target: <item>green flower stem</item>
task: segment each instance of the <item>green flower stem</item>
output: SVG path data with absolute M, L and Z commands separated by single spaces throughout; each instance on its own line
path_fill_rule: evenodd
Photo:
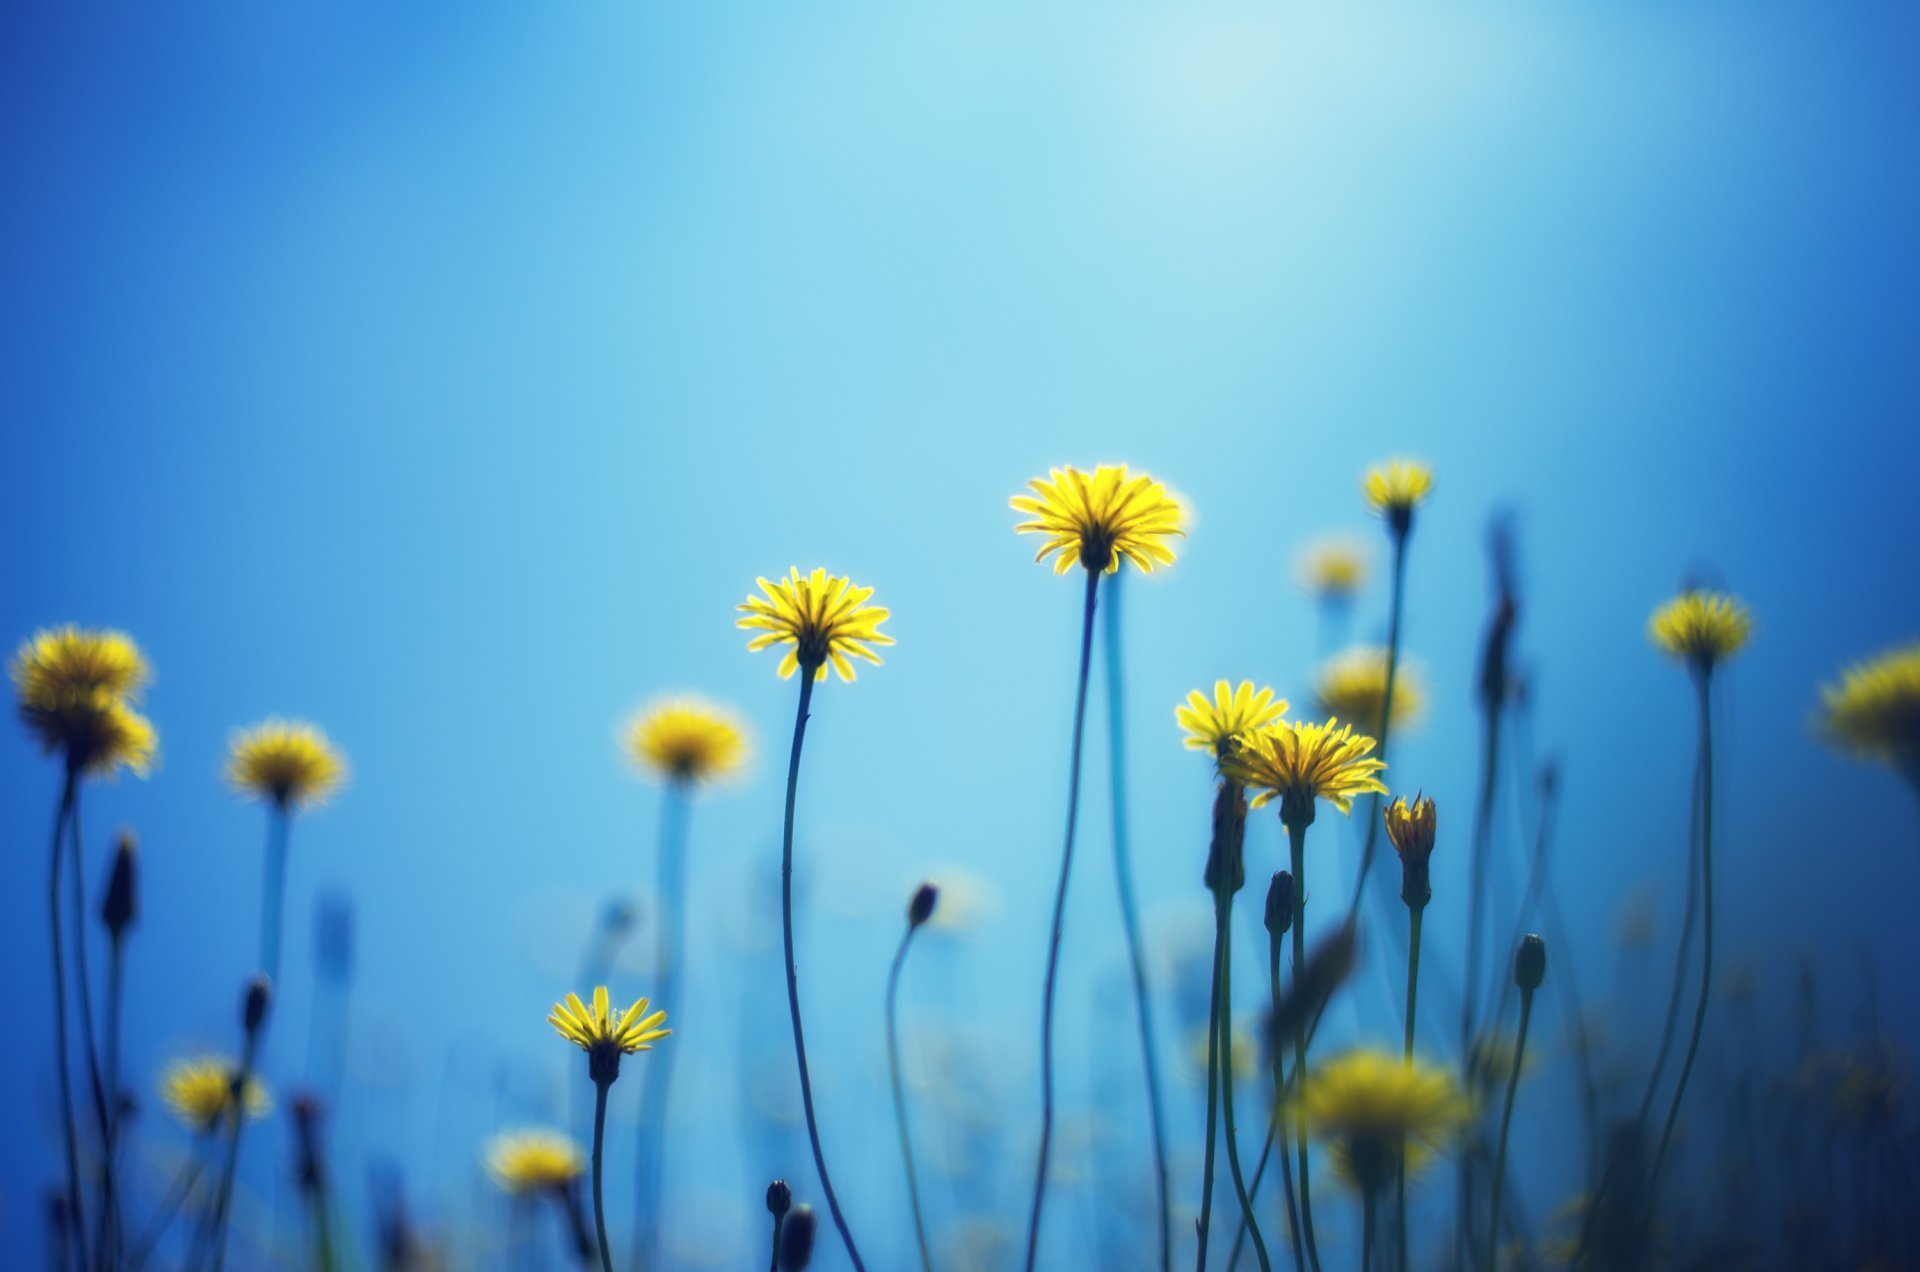
M 1384 763 L 1387 759 L 1402 629 L 1407 533 L 1395 535 L 1386 672 L 1375 757 Z M 1348 908 L 1347 921 L 1353 923 L 1364 894 L 1365 884 L 1376 856 L 1381 822 L 1381 795 L 1376 793 L 1370 796 L 1365 840 L 1354 889 Z
M 1211 970 L 1207 1046 L 1206 1127 L 1203 1166 L 1203 1188 L 1197 1228 L 1196 1272 L 1205 1272 L 1209 1240 L 1217 1133 L 1220 1065 L 1219 1061 L 1220 1041 L 1219 1025 L 1225 903 L 1221 899 L 1222 888 L 1215 887 L 1216 929 Z
M 785 1216 L 777 1214 L 773 1219 L 770 1259 L 767 1272 L 778 1272 L 778 1265 L 782 1231 Z
M 659 1002 L 676 1004 L 685 942 L 685 857 L 691 805 L 689 788 L 682 780 L 671 780 L 663 790 L 659 833 L 655 967 Z M 664 1162 L 665 1116 L 677 1048 L 662 1048 L 642 1077 L 642 1104 L 636 1132 L 636 1187 L 638 1192 L 632 1246 L 631 1268 L 639 1269 L 660 1264 L 662 1229 L 659 1208 Z M 644 1256 L 650 1247 L 652 1260 Z
M 1514 1057 L 1507 1084 L 1492 1184 L 1490 1225 L 1483 1266 L 1486 1272 L 1493 1272 L 1498 1249 L 1504 1181 L 1510 1130 L 1514 1105 L 1528 1034 L 1534 994 L 1534 990 L 1522 988 L 1521 993 L 1520 1018 Z
M 1308 821 L 1287 825 L 1290 844 L 1291 867 L 1294 880 L 1292 938 L 1296 993 L 1301 988 L 1300 979 L 1305 967 L 1304 928 L 1304 904 L 1306 893 L 1304 870 L 1304 849 Z M 1296 1128 L 1298 1180 L 1301 1226 L 1311 1266 L 1317 1272 L 1320 1265 L 1312 1222 L 1308 1138 L 1303 1126 Z M 1304 1031 L 1295 1034 L 1295 1082 L 1304 1083 L 1306 1076 L 1307 1037 Z
M 1219 998 L 1216 1027 L 1219 1045 L 1217 1065 L 1222 1089 L 1225 1138 L 1230 1171 L 1241 1208 L 1242 1224 L 1251 1237 L 1261 1272 L 1271 1272 L 1270 1259 L 1253 1211 L 1249 1192 L 1242 1173 L 1237 1146 L 1237 1131 L 1233 1109 L 1231 955 L 1231 891 L 1223 885 L 1217 902 L 1220 951 Z
M 61 903 L 62 854 L 64 833 L 76 800 L 79 773 L 69 764 L 54 823 L 49 874 L 49 908 L 58 1077 L 61 1096 L 62 1128 L 65 1142 L 69 1213 L 81 1267 L 90 1267 L 85 1206 L 80 1186 L 78 1143 L 72 1091 L 64 942 Z
M 595 1081 L 596 1101 L 591 1157 L 592 1187 L 596 1233 L 602 1272 L 613 1272 L 606 1226 L 603 1193 L 603 1156 L 605 1121 L 608 1095 L 611 1079 Z
M 1282 1056 L 1273 1056 L 1274 1086 L 1274 1110 L 1269 1122 L 1263 1146 L 1249 1189 L 1256 1197 L 1277 1138 L 1280 1143 L 1279 1160 L 1296 1271 L 1307 1266 L 1302 1245 L 1299 1218 L 1292 1177 L 1289 1141 L 1286 1137 L 1285 1106 L 1289 1084 Z M 1277 1016 L 1281 1005 L 1280 972 L 1282 939 L 1270 934 L 1268 964 L 1271 1011 Z M 1227 1263 L 1227 1272 L 1232 1272 L 1237 1267 L 1247 1227 L 1243 1218 Z
M 827 1170 L 817 1126 L 799 1002 L 793 930 L 793 838 L 798 776 L 807 720 L 818 665 L 802 662 L 800 668 L 801 682 L 786 785 L 782 867 L 782 908 L 784 952 L 789 1009 L 805 1117 L 813 1159 L 835 1224 L 857 1272 L 866 1270 L 843 1216 Z
M 224 1265 L 231 1208 L 242 1132 L 246 1121 L 245 1092 L 251 1081 L 258 1055 L 261 1027 L 247 1030 L 239 1067 L 230 1086 L 228 1112 L 232 1125 L 213 1210 L 210 1217 L 211 1265 L 213 1272 L 220 1272 Z
M 1404 1060 L 1410 1067 L 1414 1050 L 1419 968 L 1424 905 L 1409 907 L 1409 950 L 1403 1054 Z M 1403 1272 L 1408 1268 L 1406 1148 L 1403 1140 L 1396 1168 L 1396 1191 L 1398 1267 Z
M 87 935 L 81 793 L 77 784 L 67 815 L 71 880 L 70 911 L 73 924 L 74 962 L 79 1000 L 80 1031 L 86 1060 L 89 1089 L 97 1132 L 104 1152 L 100 1168 L 101 1204 L 98 1216 L 98 1238 L 94 1253 L 104 1269 L 112 1260 L 118 1209 L 116 1173 L 109 1146 L 113 1120 L 102 1075 L 101 1054 L 95 1031 Z
M 285 873 L 292 812 L 285 800 L 276 800 L 270 815 L 261 912 L 260 965 L 270 982 L 278 984 L 285 887 Z
M 1681 936 L 1676 950 L 1673 979 L 1654 1063 L 1639 1106 L 1637 1121 L 1644 1130 L 1676 1036 L 1685 982 L 1686 965 L 1690 958 L 1699 911 L 1698 902 L 1700 882 L 1699 815 L 1703 777 L 1701 758 L 1697 755 L 1690 798 L 1688 833 L 1688 868 Z
M 905 1171 L 914 1226 L 923 1272 L 933 1272 L 919 1192 L 908 1118 L 900 1072 L 897 1019 L 897 993 L 900 974 L 917 925 L 909 921 L 891 964 L 887 983 L 885 1014 L 889 1070 L 895 1117 Z
M 1053 1020 L 1057 969 L 1074 844 L 1094 617 L 1100 573 L 1088 568 L 1084 603 L 1071 756 L 1068 805 L 1063 850 L 1053 910 L 1050 941 L 1043 991 L 1042 1048 L 1042 1125 L 1037 1159 L 1024 1266 L 1027 1272 L 1035 1268 L 1045 1194 L 1054 1112 L 1053 1075 Z
M 1148 1098 L 1149 1120 L 1159 1215 L 1160 1261 L 1163 1272 L 1170 1272 L 1172 1243 L 1170 1181 L 1165 1150 L 1164 1117 L 1154 1042 L 1154 1028 L 1130 860 L 1126 795 L 1125 731 L 1119 573 L 1108 582 L 1108 603 L 1104 627 L 1109 729 L 1110 779 L 1114 865 L 1136 1011 L 1140 1046 Z

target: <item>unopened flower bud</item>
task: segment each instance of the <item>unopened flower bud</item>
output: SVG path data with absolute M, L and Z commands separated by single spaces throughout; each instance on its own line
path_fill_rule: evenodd
M 1247 804 L 1243 787 L 1231 780 L 1220 783 L 1213 811 L 1213 832 L 1203 878 L 1209 891 L 1236 893 L 1246 884 L 1243 850 Z
M 1286 934 L 1291 928 L 1293 917 L 1293 901 L 1294 879 L 1290 872 L 1278 871 L 1273 874 L 1265 903 L 1264 923 L 1271 936 L 1276 939 Z
M 804 1203 L 794 1207 L 781 1227 L 779 1266 L 784 1272 L 799 1272 L 809 1266 L 815 1240 L 817 1221 L 814 1208 Z
M 1436 835 L 1436 813 L 1434 801 L 1418 793 L 1411 805 L 1403 798 L 1396 798 L 1383 812 L 1389 838 L 1402 862 L 1401 900 L 1411 909 L 1423 908 L 1431 899 L 1429 863 Z
M 1536 989 L 1543 983 L 1546 971 L 1547 951 L 1543 938 L 1537 934 L 1528 934 L 1523 939 L 1516 954 L 1514 968 L 1515 984 L 1523 991 L 1530 992 Z
M 249 983 L 244 996 L 242 1020 L 245 1032 L 250 1035 L 257 1032 L 266 1018 L 272 997 L 271 983 L 265 975 L 256 975 Z
M 766 1192 L 766 1206 L 769 1212 L 777 1218 L 785 1217 L 791 1207 L 792 1197 L 790 1186 L 783 1179 L 775 1179 L 769 1185 Z
M 925 923 L 933 914 L 938 900 L 938 887 L 929 880 L 921 884 L 913 894 L 908 909 L 908 921 L 911 927 L 916 928 Z
M 131 832 L 124 831 L 120 834 L 100 912 L 103 923 L 113 937 L 118 938 L 133 924 L 138 912 L 137 892 L 138 856 L 136 842 Z

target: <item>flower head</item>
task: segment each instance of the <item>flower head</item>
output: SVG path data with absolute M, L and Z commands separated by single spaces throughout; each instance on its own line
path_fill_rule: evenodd
M 765 596 L 751 596 L 736 608 L 748 615 L 735 621 L 739 628 L 765 630 L 748 643 L 749 652 L 777 644 L 791 645 L 778 669 L 783 680 L 803 667 L 818 680 L 825 680 L 829 662 L 845 682 L 856 679 L 849 655 L 880 666 L 882 660 L 870 646 L 892 646 L 895 640 L 877 630 L 889 616 L 889 610 L 864 604 L 874 589 L 855 587 L 847 576 L 830 576 L 821 568 L 804 577 L 793 566 L 788 577 L 772 582 L 760 577 L 757 582 Z
M 1823 687 L 1817 726 L 1827 743 L 1843 752 L 1893 765 L 1920 785 L 1920 640 L 1844 669 L 1839 685 Z
M 1367 557 L 1364 549 L 1358 542 L 1346 537 L 1323 539 L 1310 544 L 1300 554 L 1297 570 L 1300 581 L 1309 593 L 1324 601 L 1344 601 L 1350 599 L 1364 584 L 1367 571 Z
M 1335 655 L 1318 671 L 1313 690 L 1318 712 L 1354 722 L 1354 726 L 1376 736 L 1382 731 L 1386 705 L 1388 654 L 1384 648 L 1359 646 Z M 1416 666 L 1402 656 L 1394 672 L 1391 724 L 1395 730 L 1413 726 L 1423 717 L 1426 709 L 1426 693 Z
M 234 1064 L 219 1057 L 205 1056 L 171 1063 L 163 1073 L 159 1090 L 164 1101 L 190 1130 L 204 1133 L 231 1119 L 233 1110 L 233 1084 L 237 1073 Z M 257 1080 L 249 1078 L 244 1087 L 243 1103 L 248 1117 L 254 1121 L 265 1117 L 271 1106 L 267 1093 Z
M 1288 700 L 1276 698 L 1271 688 L 1263 687 L 1256 692 L 1251 681 L 1242 680 L 1236 688 L 1224 679 L 1215 683 L 1211 701 L 1198 689 L 1190 692 L 1186 701 L 1175 708 L 1176 722 L 1188 733 L 1183 743 L 1187 748 L 1210 751 L 1217 759 L 1226 755 L 1234 748 L 1236 739 L 1275 724 L 1288 708 Z
M 131 707 L 150 677 L 144 658 L 129 637 L 114 631 L 89 631 L 70 625 L 38 632 L 21 645 L 11 664 L 20 716 L 48 752 L 63 752 L 72 771 L 109 777 L 125 766 L 143 777 L 153 765 L 158 744 L 151 723 Z
M 1649 621 L 1649 636 L 1653 643 L 1671 656 L 1686 660 L 1700 672 L 1710 672 L 1715 665 L 1743 648 L 1751 633 L 1752 619 L 1743 602 L 1725 593 L 1688 590 L 1658 608 Z
M 556 1005 L 547 1019 L 561 1036 L 588 1053 L 591 1077 L 597 1082 L 611 1082 L 617 1077 L 620 1059 L 624 1055 L 652 1049 L 652 1043 L 671 1034 L 672 1030 L 659 1027 L 667 1020 L 664 1010 L 647 1013 L 651 1002 L 643 996 L 617 1018 L 611 1011 L 607 987 L 594 988 L 591 1009 L 574 994 L 569 994 L 564 1002 Z
M 1389 839 L 1402 861 L 1402 899 L 1410 908 L 1424 906 L 1431 898 L 1429 863 L 1436 836 L 1436 813 L 1434 801 L 1418 793 L 1410 806 L 1404 797 L 1396 798 L 1383 812 Z
M 689 785 L 719 780 L 739 770 L 748 755 L 748 736 L 744 725 L 731 711 L 698 697 L 683 697 L 659 703 L 633 717 L 625 734 L 626 747 L 632 761 L 643 770 Z
M 1448 1072 L 1417 1060 L 1408 1061 L 1382 1050 L 1363 1048 L 1338 1056 L 1310 1072 L 1293 1103 L 1309 1135 L 1330 1145 L 1336 1171 L 1364 1193 L 1373 1194 L 1393 1182 L 1404 1143 L 1408 1172 L 1413 1173 L 1467 1125 L 1473 1106 Z
M 1368 757 L 1375 745 L 1374 738 L 1354 734 L 1351 727 L 1330 718 L 1323 726 L 1307 722 L 1282 722 L 1244 737 L 1241 747 L 1222 760 L 1222 770 L 1230 777 L 1259 792 L 1251 802 L 1256 808 L 1281 797 L 1283 817 L 1289 814 L 1303 818 L 1302 825 L 1312 821 L 1312 800 L 1325 798 L 1344 814 L 1350 812 L 1352 797 L 1366 792 L 1386 793 L 1377 775 L 1385 769 L 1385 762 Z
M 346 762 L 317 727 L 303 722 L 272 719 L 236 733 L 230 744 L 226 774 L 227 781 L 237 792 L 271 800 L 282 807 L 300 808 L 323 804 L 346 780 Z
M 1126 466 L 1099 465 L 1091 475 L 1071 467 L 1051 470 L 1050 478 L 1031 479 L 1027 484 L 1038 496 L 1015 495 L 1009 505 L 1036 518 L 1016 526 L 1016 532 L 1046 535 L 1035 561 L 1056 553 L 1055 572 L 1064 575 L 1076 562 L 1091 571 L 1116 572 L 1123 557 L 1150 574 L 1156 564 L 1171 564 L 1176 557 L 1166 540 L 1183 535 L 1181 507 L 1163 485 L 1144 474 L 1130 476 Z
M 578 1143 L 558 1132 L 535 1127 L 495 1135 L 487 1144 L 485 1158 L 488 1174 L 501 1189 L 511 1195 L 519 1196 L 567 1190 L 584 1172 L 584 1155 Z
M 1370 470 L 1365 477 L 1363 488 L 1368 505 L 1375 514 L 1385 517 L 1396 535 L 1404 535 L 1410 527 L 1414 509 L 1427 498 L 1432 488 L 1432 471 L 1424 462 L 1408 459 L 1393 459 Z
M 72 624 L 38 631 L 17 650 L 11 671 L 23 702 L 55 699 L 65 695 L 86 695 L 102 691 L 116 698 L 136 700 L 152 676 L 138 645 L 124 633 L 111 630 L 86 630 Z

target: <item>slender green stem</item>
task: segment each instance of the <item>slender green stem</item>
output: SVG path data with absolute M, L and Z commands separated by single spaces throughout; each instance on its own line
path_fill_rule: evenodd
M 1197 1226 L 1196 1272 L 1205 1272 L 1209 1242 L 1218 1117 L 1220 1065 L 1219 1059 L 1220 1045 L 1219 1021 L 1221 1010 L 1220 999 L 1226 905 L 1221 896 L 1222 889 L 1215 886 L 1216 927 L 1211 971 L 1206 1059 L 1206 1124 L 1203 1166 L 1203 1190 Z
M 1295 990 L 1300 992 L 1305 963 L 1304 930 L 1304 904 L 1306 893 L 1304 870 L 1304 850 L 1307 824 L 1287 825 L 1294 887 L 1293 891 L 1294 911 L 1292 930 Z M 1301 1227 L 1311 1266 L 1318 1272 L 1320 1264 L 1312 1221 L 1308 1137 L 1303 1126 L 1295 1127 Z M 1307 1035 L 1302 1031 L 1295 1034 L 1295 1083 L 1304 1083 L 1306 1079 Z
M 782 1231 L 785 1215 L 775 1215 L 773 1221 L 770 1259 L 767 1272 L 778 1272 L 778 1265 Z
M 1483 1266 L 1486 1272 L 1493 1272 L 1497 1258 L 1505 1173 L 1512 1116 L 1530 1023 L 1534 990 L 1522 988 L 1521 994 L 1520 1017 L 1515 1051 L 1506 1089 L 1492 1184 L 1490 1225 Z
M 1219 1007 L 1216 1025 L 1219 1043 L 1218 1068 L 1222 1090 L 1224 1133 L 1230 1171 L 1240 1205 L 1242 1224 L 1251 1237 L 1261 1272 L 1271 1272 L 1270 1259 L 1252 1207 L 1250 1195 L 1240 1165 L 1233 1102 L 1231 954 L 1231 892 L 1224 886 L 1219 889 L 1220 972 L 1219 987 Z
M 1024 1268 L 1029 1272 L 1035 1268 L 1045 1195 L 1054 1115 L 1053 1070 L 1053 1026 L 1055 986 L 1074 845 L 1094 617 L 1100 572 L 1088 568 L 1083 610 L 1065 835 L 1053 913 L 1043 993 L 1042 1034 L 1042 1122 L 1030 1213 Z
M 841 1210 L 827 1170 L 818 1130 L 800 1010 L 793 929 L 793 837 L 799 769 L 817 666 L 803 662 L 800 668 L 801 681 L 788 769 L 783 834 L 782 885 L 783 938 L 789 1009 L 805 1117 L 812 1155 L 829 1207 L 830 1213 L 857 1272 L 866 1271 Z
M 219 1272 L 224 1265 L 231 1206 L 235 1183 L 242 1130 L 247 1119 L 245 1111 L 245 1092 L 251 1081 L 257 1059 L 261 1028 L 247 1030 L 239 1067 L 231 1084 L 227 1116 L 232 1124 L 213 1211 L 210 1217 L 211 1265 L 213 1272 Z
M 1690 958 L 1699 912 L 1698 902 L 1700 882 L 1699 816 L 1703 778 L 1702 755 L 1696 757 L 1689 807 L 1687 885 L 1684 899 L 1682 932 L 1676 949 L 1673 978 L 1654 1063 L 1641 1099 L 1637 1119 L 1644 1129 L 1676 1036 L 1686 978 L 1686 966 Z
M 69 1199 L 68 1213 L 82 1269 L 91 1266 L 84 1198 L 80 1187 L 78 1142 L 72 1087 L 61 892 L 63 836 L 77 797 L 78 772 L 69 764 L 53 827 L 49 874 L 49 911 L 56 1035 L 57 1063 Z
M 121 1021 L 123 1013 L 126 951 L 123 934 L 116 931 L 110 935 L 108 971 L 105 1058 L 107 1095 L 110 1103 L 108 1124 L 103 1153 L 103 1168 L 109 1180 L 114 1181 L 111 1190 L 116 1203 L 108 1213 L 111 1221 L 110 1230 L 105 1234 L 102 1259 L 111 1267 L 123 1241 L 121 1218 L 119 1214 L 117 1177 L 121 1126 L 120 1067 L 121 1041 Z
M 270 982 L 278 984 L 284 904 L 286 862 L 290 829 L 291 813 L 287 802 L 276 800 L 270 815 L 263 883 L 261 914 L 260 964 Z
M 1163 1272 L 1171 1269 L 1172 1242 L 1170 1180 L 1165 1149 L 1164 1117 L 1155 1049 L 1153 1019 L 1130 862 L 1129 823 L 1126 801 L 1125 722 L 1121 644 L 1121 575 L 1115 574 L 1108 584 L 1108 603 L 1104 625 L 1109 731 L 1110 780 L 1114 866 L 1136 1010 L 1139 1040 L 1149 1106 L 1149 1121 L 1159 1216 L 1160 1261 Z
M 1387 759 L 1397 675 L 1403 611 L 1407 534 L 1395 535 L 1386 671 L 1375 756 L 1384 763 Z M 1353 922 L 1364 894 L 1365 884 L 1376 856 L 1382 818 L 1380 808 L 1382 796 L 1375 794 L 1370 796 L 1365 839 L 1352 897 L 1347 912 L 1348 921 Z
M 1713 964 L 1713 886 L 1712 863 L 1713 772 L 1709 672 L 1703 671 L 1697 675 L 1700 729 L 1701 802 L 1700 808 L 1702 905 L 1701 910 L 1703 959 L 1701 985 L 1688 1046 L 1665 1122 L 1650 1176 L 1650 1195 L 1656 1188 L 1667 1156 L 1680 1107 L 1698 1051 L 1710 999 Z
M 116 1167 L 109 1148 L 113 1120 L 102 1075 L 101 1053 L 96 1034 L 88 945 L 81 792 L 77 785 L 67 818 L 72 889 L 69 900 L 73 928 L 74 962 L 79 1000 L 80 1032 L 86 1057 L 88 1084 L 98 1137 L 103 1149 L 100 1171 L 101 1204 L 97 1217 L 97 1242 L 93 1252 L 103 1272 L 113 1261 L 118 1210 Z
M 674 779 L 663 790 L 657 856 L 656 974 L 659 1002 L 677 1004 L 685 940 L 685 856 L 691 809 L 690 791 L 684 782 Z M 658 1205 L 663 1182 L 667 1101 L 677 1048 L 663 1048 L 646 1068 L 642 1080 L 642 1107 L 636 1131 L 636 1186 L 638 1193 L 632 1244 L 632 1267 L 637 1270 L 650 1266 L 646 1253 L 650 1247 L 653 1265 L 661 1264 L 663 1229 Z
M 1415 1040 L 1419 971 L 1424 905 L 1414 905 L 1409 908 L 1409 946 L 1403 1055 L 1404 1062 L 1411 1065 Z M 1403 1140 L 1396 1168 L 1396 1237 L 1398 1248 L 1398 1266 L 1401 1272 L 1406 1272 L 1408 1265 L 1408 1229 L 1406 1163 L 1406 1146 Z
M 137 1272 L 165 1234 L 173 1218 L 203 1173 L 209 1136 L 204 1135 L 195 1141 L 188 1159 L 177 1173 L 146 1231 L 129 1252 L 125 1265 L 126 1272 Z
M 909 921 L 892 961 L 887 982 L 885 1015 L 889 1069 L 895 1117 L 905 1171 L 916 1238 L 924 1272 L 933 1272 L 920 1198 L 906 1105 L 900 1071 L 897 1018 L 897 993 L 900 974 L 917 925 Z
M 599 1080 L 595 1082 L 596 1100 L 591 1157 L 592 1187 L 596 1233 L 602 1272 L 612 1272 L 610 1246 L 607 1235 L 603 1194 L 603 1156 L 605 1120 L 610 1080 Z
M 1289 1083 L 1282 1056 L 1276 1053 L 1272 1057 L 1274 1084 L 1274 1107 L 1249 1189 L 1251 1195 L 1257 1196 L 1277 1139 L 1280 1145 L 1279 1162 L 1296 1272 L 1306 1266 L 1291 1170 L 1290 1147 L 1286 1134 L 1286 1106 Z M 1268 947 L 1270 1010 L 1276 1018 L 1281 1006 L 1280 973 L 1282 938 L 1270 933 Z M 1232 1272 L 1237 1267 L 1247 1227 L 1243 1218 L 1228 1260 L 1227 1272 Z

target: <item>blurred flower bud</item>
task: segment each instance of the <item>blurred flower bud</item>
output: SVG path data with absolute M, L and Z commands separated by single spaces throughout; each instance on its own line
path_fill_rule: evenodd
M 1209 891 L 1237 893 L 1246 884 L 1243 850 L 1247 804 L 1243 787 L 1233 781 L 1222 781 L 1217 792 L 1213 815 L 1213 832 L 1203 878 Z
M 919 885 L 912 897 L 908 909 L 908 921 L 911 927 L 917 928 L 928 920 L 934 912 L 938 898 L 938 887 L 930 881 Z
M 1530 992 L 1538 988 L 1543 982 L 1546 971 L 1547 951 L 1543 938 L 1537 934 L 1528 934 L 1523 938 L 1515 957 L 1514 982 L 1523 991 Z
M 255 1034 L 260 1028 L 266 1017 L 272 997 L 271 983 L 265 975 L 256 975 L 249 983 L 245 992 L 242 1018 L 244 1031 L 250 1035 Z
M 1278 871 L 1273 874 L 1265 903 L 1264 923 L 1271 936 L 1276 939 L 1286 934 L 1291 928 L 1293 917 L 1293 898 L 1294 880 L 1290 872 Z
M 779 1266 L 784 1272 L 800 1272 L 810 1264 L 816 1234 L 817 1220 L 813 1207 L 804 1203 L 794 1207 L 781 1227 Z
M 138 914 L 137 844 L 131 832 L 122 830 L 119 838 L 100 914 L 103 922 L 112 937 L 118 938 L 132 925 Z
M 769 1185 L 766 1192 L 766 1204 L 768 1211 L 777 1218 L 784 1217 L 792 1206 L 792 1196 L 790 1188 L 785 1180 L 775 1179 Z

